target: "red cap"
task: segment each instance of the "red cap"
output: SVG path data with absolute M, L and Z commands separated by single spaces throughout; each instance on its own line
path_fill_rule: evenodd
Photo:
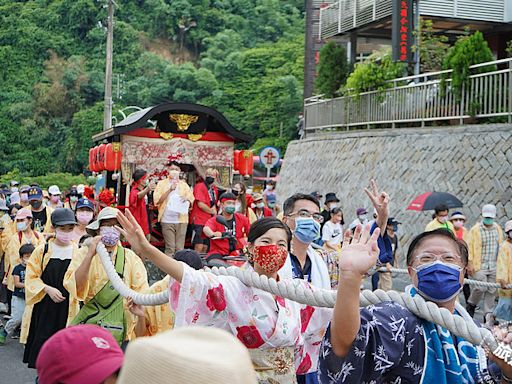
M 124 356 L 122 350 L 109 332 L 98 326 L 85 324 L 70 327 L 59 331 L 46 341 L 41 349 L 36 362 L 36 366 L 40 384 L 53 384 L 57 383 L 76 384 L 100 384 L 121 368 Z

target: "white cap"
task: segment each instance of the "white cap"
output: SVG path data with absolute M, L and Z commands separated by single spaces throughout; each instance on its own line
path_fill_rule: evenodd
M 487 218 L 496 218 L 496 206 L 491 204 L 487 204 L 483 206 L 482 211 L 482 217 Z
M 512 231 L 512 220 L 510 220 L 506 222 L 505 227 L 505 233 L 509 233 L 507 232 Z
M 48 193 L 51 195 L 61 195 L 61 192 L 58 186 L 57 185 L 53 185 L 48 188 Z
M 83 184 L 79 184 L 79 186 L 78 184 L 76 188 L 78 193 L 79 194 L 83 194 L 85 191 L 85 186 Z

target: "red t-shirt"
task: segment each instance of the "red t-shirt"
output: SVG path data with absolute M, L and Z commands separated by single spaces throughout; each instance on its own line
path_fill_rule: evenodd
M 199 208 L 198 202 L 202 202 L 209 207 L 211 206 L 211 201 L 207 186 L 204 182 L 200 182 L 194 186 L 193 192 L 195 200 L 193 206 L 191 214 L 191 222 L 196 225 L 200 225 L 204 226 L 208 220 L 212 217 L 212 215 L 203 211 L 203 210 Z M 218 190 L 216 186 L 213 186 L 214 193 L 215 197 L 214 202 L 216 205 L 218 198 Z
M 250 227 L 250 223 L 246 216 L 238 213 L 234 213 L 235 223 L 235 227 L 237 242 L 237 249 L 241 249 L 244 245 L 241 241 L 242 238 L 247 237 Z M 210 239 L 210 249 L 208 255 L 215 254 L 225 255 L 229 255 L 229 239 L 214 240 Z M 207 222 L 205 226 L 209 227 L 213 232 L 223 232 L 227 229 L 221 224 L 216 221 L 216 217 L 211 217 Z
M 148 216 L 145 198 L 139 199 L 138 196 L 139 191 L 136 187 L 132 187 L 129 198 L 129 209 L 137 221 L 141 226 L 143 230 L 145 235 L 150 233 L 149 229 Z

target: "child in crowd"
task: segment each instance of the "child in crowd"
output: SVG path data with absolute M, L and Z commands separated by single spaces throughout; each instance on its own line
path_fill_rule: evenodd
M 28 243 L 21 246 L 19 250 L 20 264 L 15 266 L 12 272 L 14 279 L 14 289 L 12 299 L 12 304 L 11 319 L 6 324 L 4 328 L 0 329 L 0 344 L 4 344 L 7 335 L 12 334 L 21 324 L 25 306 L 25 276 L 26 266 L 31 255 L 35 248 L 32 244 Z

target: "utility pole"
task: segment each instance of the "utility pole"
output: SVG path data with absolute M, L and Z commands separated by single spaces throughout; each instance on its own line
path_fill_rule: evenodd
M 114 5 L 114 0 L 108 0 L 108 10 L 107 31 L 106 54 L 105 86 L 104 109 L 104 119 L 103 130 L 105 131 L 111 128 L 112 120 L 112 73 L 113 39 L 113 27 Z

